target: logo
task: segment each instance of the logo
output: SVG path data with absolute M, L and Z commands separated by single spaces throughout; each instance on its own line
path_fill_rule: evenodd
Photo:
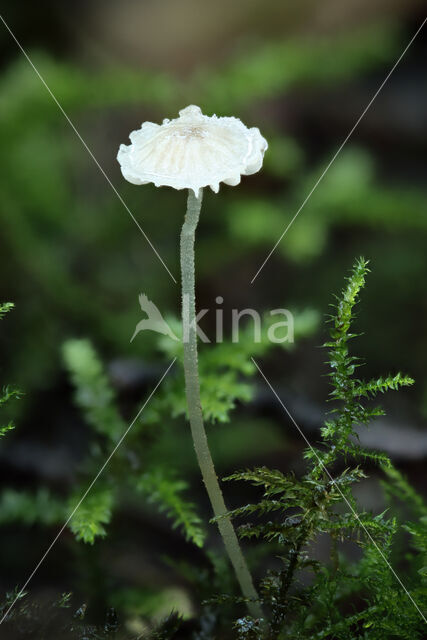
M 139 296 L 139 303 L 142 311 L 147 314 L 147 318 L 142 320 L 137 324 L 133 335 L 130 341 L 131 343 L 138 333 L 142 331 L 149 330 L 168 336 L 175 341 L 179 341 L 179 339 L 172 330 L 164 319 L 161 313 L 157 307 L 146 295 L 141 293 Z
M 239 342 L 242 317 L 252 324 L 254 343 L 260 343 L 263 339 L 278 344 L 294 342 L 294 318 L 292 312 L 287 309 L 275 309 L 262 316 L 254 309 L 247 308 L 242 310 L 231 309 L 231 340 L 234 344 Z M 130 342 L 142 331 L 153 331 L 169 337 L 175 341 L 181 341 L 168 324 L 155 304 L 142 292 L 139 296 L 139 302 L 141 309 L 147 317 L 138 322 Z M 183 297 L 182 322 L 182 339 L 185 343 L 189 341 L 190 333 L 196 332 L 199 339 L 206 344 L 212 342 L 198 324 L 201 319 L 209 313 L 209 309 L 201 309 L 190 323 L 190 305 L 189 297 L 186 293 Z M 215 338 L 214 342 L 219 343 L 223 342 L 224 330 L 224 313 L 222 308 L 216 307 L 214 311 L 215 319 Z M 215 299 L 216 305 L 222 305 L 223 297 L 219 296 Z M 247 339 L 247 333 L 245 329 L 245 339 Z M 280 320 L 275 318 L 281 316 Z

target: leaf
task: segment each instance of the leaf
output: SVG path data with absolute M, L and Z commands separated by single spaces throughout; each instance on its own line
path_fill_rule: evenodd
M 107 534 L 104 525 L 109 523 L 111 519 L 114 496 L 112 489 L 96 489 L 86 497 L 73 516 L 69 525 L 77 540 L 82 541 L 86 543 L 93 544 L 97 537 L 103 537 Z M 76 494 L 70 502 L 70 512 L 75 509 L 80 499 Z
M 115 404 L 115 396 L 104 370 L 102 364 L 89 340 L 82 339 L 78 340 L 69 340 L 63 344 L 63 357 L 75 388 L 75 402 L 82 410 L 89 424 L 99 433 L 116 443 L 126 430 L 126 424 L 117 410 Z
M 155 503 L 161 512 L 165 512 L 168 517 L 172 519 L 175 527 L 179 527 L 183 530 L 185 537 L 199 547 L 203 546 L 206 534 L 202 526 L 202 522 L 200 518 L 196 513 L 195 506 L 181 494 L 188 489 L 188 484 L 184 481 L 178 479 L 173 472 L 169 469 L 154 468 L 143 473 L 140 477 L 137 484 L 137 488 L 147 496 L 149 502 Z

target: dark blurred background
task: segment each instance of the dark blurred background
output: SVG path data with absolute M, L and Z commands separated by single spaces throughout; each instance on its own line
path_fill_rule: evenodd
M 315 442 L 326 407 L 325 355 L 319 347 L 325 339 L 324 317 L 356 256 L 369 258 L 372 272 L 358 309 L 357 330 L 364 333 L 353 346 L 365 360 L 365 377 L 401 370 L 417 379 L 414 388 L 386 399 L 387 416 L 360 437 L 369 446 L 386 450 L 419 490 L 425 492 L 425 463 L 427 456 L 427 294 L 427 206 L 426 169 L 427 135 L 426 34 L 423 30 L 254 283 L 249 282 L 425 17 L 424 2 L 371 0 L 229 1 L 174 0 L 3 3 L 1 14 L 170 269 L 178 277 L 178 237 L 185 205 L 184 192 L 129 185 L 122 177 L 115 157 L 119 146 L 142 121 L 175 117 L 187 104 L 199 104 L 205 113 L 240 117 L 247 126 L 258 126 L 270 145 L 263 170 L 234 189 L 223 185 L 218 196 L 207 191 L 198 237 L 198 305 L 213 308 L 216 295 L 224 296 L 224 309 L 310 309 L 319 313 L 319 325 L 289 353 L 270 352 L 264 366 L 307 436 Z M 14 302 L 17 308 L 1 322 L 1 383 L 17 385 L 26 395 L 8 409 L 17 429 L 1 441 L 0 544 L 3 556 L 0 589 L 4 592 L 23 582 L 59 528 L 55 518 L 40 517 L 40 496 L 66 496 L 72 491 L 91 442 L 90 428 L 73 402 L 73 392 L 61 357 L 63 343 L 74 338 L 88 338 L 103 359 L 126 420 L 154 385 L 165 363 L 150 335 L 128 342 L 141 315 L 136 295 L 143 290 L 166 314 L 179 316 L 179 291 L 6 29 L 0 24 L 1 73 L 0 82 L 0 300 Z M 197 608 L 197 597 L 162 559 L 165 555 L 205 561 L 154 508 L 123 499 L 116 510 L 107 538 L 88 548 L 66 531 L 32 582 L 32 591 L 41 596 L 70 589 L 96 612 L 116 605 L 131 630 L 143 628 L 143 616 L 159 616 L 171 602 L 186 614 Z M 251 405 L 236 407 L 229 423 L 209 427 L 220 474 L 254 463 L 301 470 L 304 442 L 258 379 Z M 178 462 L 190 485 L 191 498 L 209 515 L 189 444 Z M 379 512 L 383 499 L 375 477 L 361 488 L 361 501 Z M 238 486 L 227 488 L 228 502 L 239 505 L 245 498 Z M 250 424 L 250 439 L 241 426 Z

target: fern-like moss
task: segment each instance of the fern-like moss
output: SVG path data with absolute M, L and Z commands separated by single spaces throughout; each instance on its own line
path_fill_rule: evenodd
M 252 517 L 238 529 L 241 537 L 264 541 L 279 548 L 281 568 L 269 571 L 260 584 L 261 600 L 269 619 L 263 624 L 248 617 L 237 621 L 235 626 L 239 639 L 283 640 L 287 638 L 345 640 L 378 640 L 388 638 L 422 638 L 424 626 L 421 608 L 427 605 L 426 592 L 422 590 L 422 581 L 427 573 L 424 563 L 427 547 L 425 506 L 417 495 L 398 474 L 385 454 L 366 450 L 355 441 L 356 427 L 369 424 L 373 418 L 383 413 L 381 407 L 365 406 L 364 401 L 386 391 L 412 385 L 412 378 L 399 374 L 366 381 L 356 378 L 361 362 L 349 352 L 349 342 L 357 336 L 352 331 L 355 307 L 369 271 L 366 260 L 358 259 L 330 317 L 330 340 L 324 345 L 328 350 L 331 388 L 330 399 L 335 405 L 321 430 L 322 442 L 306 450 L 307 470 L 301 478 L 264 467 L 234 473 L 225 480 L 247 481 L 264 491 L 259 501 L 233 510 L 229 515 L 234 518 Z M 394 493 L 412 501 L 415 511 L 421 516 L 418 522 L 405 525 L 422 560 L 418 563 L 419 585 L 409 583 L 409 590 L 404 590 L 391 569 L 392 548 L 398 526 L 397 521 L 385 512 L 376 515 L 359 509 L 352 488 L 367 476 L 360 464 L 367 460 L 377 463 L 395 483 Z M 320 563 L 310 557 L 311 544 L 321 533 L 329 535 L 331 545 L 330 563 Z M 362 560 L 353 566 L 338 553 L 337 543 L 350 540 L 362 547 Z M 356 612 L 348 617 L 345 611 L 346 602 L 351 597 L 362 598 Z M 310 587 L 300 581 L 301 571 L 312 573 Z M 258 524 L 253 522 L 253 515 L 262 518 Z

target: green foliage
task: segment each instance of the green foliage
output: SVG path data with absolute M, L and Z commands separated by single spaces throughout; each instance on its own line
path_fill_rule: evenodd
M 6 385 L 0 392 L 0 408 L 5 407 L 10 401 L 14 399 L 18 399 L 22 397 L 22 393 L 19 389 Z M 14 304 L 9 302 L 7 303 L 0 303 L 0 320 L 9 312 L 14 308 Z M 6 435 L 10 431 L 12 431 L 15 427 L 14 423 L 10 421 L 5 425 L 0 425 L 0 438 Z
M 421 583 L 418 590 L 423 594 L 427 586 L 427 506 L 424 500 L 413 488 L 403 474 L 393 467 L 384 468 L 387 480 L 382 484 L 391 506 L 400 506 L 399 523 L 402 529 L 409 534 L 409 540 L 410 550 L 406 539 L 402 540 L 406 552 L 406 558 L 415 574 L 421 577 Z
M 5 386 L 0 393 L 0 409 L 6 405 L 13 399 L 18 399 L 22 397 L 22 393 L 19 389 L 10 387 L 11 386 Z M 0 426 L 0 438 L 10 431 L 12 431 L 15 427 L 14 422 L 10 421 L 5 425 Z
M 324 345 L 328 349 L 331 387 L 330 399 L 336 404 L 322 430 L 322 443 L 316 448 L 309 446 L 305 453 L 308 468 L 301 478 L 264 467 L 234 473 L 226 479 L 248 482 L 263 491 L 261 500 L 230 511 L 230 516 L 234 518 L 257 516 L 261 521 L 257 525 L 252 518 L 238 529 L 240 537 L 265 541 L 280 554 L 281 568 L 269 571 L 260 586 L 260 596 L 268 620 L 263 624 L 249 617 L 238 620 L 235 625 L 238 639 L 264 638 L 270 640 L 292 638 L 352 640 L 359 638 L 374 640 L 388 637 L 423 638 L 424 622 L 417 607 L 427 606 L 426 593 L 420 582 L 424 577 L 424 564 L 418 570 L 418 585 L 410 578 L 405 578 L 410 594 L 400 593 L 401 586 L 390 569 L 392 547 L 398 525 L 396 519 L 360 510 L 353 493 L 353 486 L 367 477 L 359 462 L 369 458 L 380 464 L 394 482 L 394 491 L 411 500 L 417 510 L 425 510 L 415 492 L 405 484 L 384 454 L 372 454 L 354 443 L 355 427 L 361 424 L 367 425 L 383 410 L 363 404 L 363 398 L 371 398 L 384 391 L 412 385 L 414 380 L 400 374 L 369 381 L 360 380 L 355 374 L 361 362 L 349 353 L 349 341 L 356 336 L 351 332 L 354 312 L 368 269 L 366 261 L 360 259 L 356 263 L 330 318 L 330 340 Z M 417 523 L 404 525 L 413 540 L 413 546 L 425 560 L 427 516 L 423 515 Z M 311 557 L 310 551 L 319 534 L 327 534 L 330 540 L 331 556 L 329 565 L 320 563 Z M 339 543 L 345 540 L 361 546 L 363 558 L 357 563 L 349 563 L 339 552 Z M 349 597 L 354 601 L 361 600 L 354 614 L 349 616 L 344 613 Z M 309 587 L 300 577 L 308 572 L 312 575 Z
M 239 329 L 238 341 L 225 340 L 214 345 L 210 344 L 200 349 L 199 362 L 201 393 L 201 400 L 205 422 L 224 423 L 230 421 L 230 413 L 238 403 L 248 403 L 253 399 L 254 389 L 249 380 L 256 372 L 256 368 L 250 358 L 265 354 L 273 346 L 268 333 L 274 323 L 278 321 L 274 316 L 266 314 L 261 324 L 261 329 L 258 342 L 254 337 L 254 327 L 251 319 Z M 170 416 L 177 417 L 188 415 L 184 387 L 183 377 L 174 377 L 166 380 L 163 387 L 149 405 L 147 419 L 155 423 Z M 314 309 L 293 312 L 293 340 L 297 342 L 312 335 L 318 326 L 319 316 Z M 182 359 L 182 350 L 181 343 L 174 342 L 169 339 L 161 339 L 158 344 L 167 356 Z M 290 339 L 281 343 L 280 347 L 287 351 L 293 348 L 294 342 Z M 179 336 L 176 320 L 171 319 L 170 325 Z M 291 337 L 287 332 L 282 337 Z M 217 384 L 217 379 L 221 379 L 221 385 Z
M 39 640 L 55 640 L 59 637 L 63 640 L 136 640 L 135 635 L 128 632 L 120 622 L 114 608 L 110 608 L 104 616 L 103 624 L 92 624 L 87 620 L 90 609 L 86 603 L 81 604 L 77 609 L 73 609 L 73 593 L 64 593 L 55 600 L 34 601 L 27 593 L 21 593 L 16 590 L 6 594 L 4 600 L 0 602 L 0 620 L 7 613 L 2 625 L 4 637 L 12 637 L 16 640 L 24 640 L 30 637 Z M 182 624 L 182 618 L 178 613 L 174 612 L 153 626 L 151 632 L 146 632 L 137 636 L 142 640 L 172 640 Z M 7 611 L 15 601 L 17 602 L 8 614 Z
M 93 347 L 88 340 L 68 340 L 63 347 L 63 353 L 65 364 L 70 373 L 72 382 L 75 388 L 75 402 L 82 411 L 89 425 L 97 432 L 105 436 L 114 443 L 122 436 L 126 428 L 126 424 L 119 414 L 115 404 L 115 395 L 103 370 L 102 364 L 97 356 Z
M 199 73 L 203 103 L 220 112 L 236 113 L 248 104 L 283 93 L 294 87 L 326 85 L 338 80 L 345 81 L 367 67 L 373 67 L 388 59 L 395 49 L 398 35 L 396 30 L 391 24 L 376 28 L 364 29 L 332 39 L 324 38 L 288 39 L 259 46 L 254 52 L 246 51 L 217 73 L 209 72 L 205 69 Z
M 144 472 L 138 481 L 137 488 L 148 497 L 148 501 L 158 504 L 160 511 L 164 511 L 174 522 L 174 527 L 181 527 L 186 535 L 187 539 L 192 540 L 198 547 L 202 547 L 204 542 L 205 536 L 204 530 L 201 526 L 202 521 L 196 513 L 194 505 L 187 500 L 180 494 L 188 489 L 188 483 L 176 479 L 169 470 L 158 468 Z
M 187 498 L 188 483 L 182 480 L 172 463 L 165 469 L 164 459 L 172 459 L 180 445 L 170 427 L 166 430 L 151 425 L 168 424 L 171 418 L 186 417 L 186 404 L 183 377 L 170 375 L 127 435 L 104 472 L 109 487 L 128 488 L 143 494 L 149 504 L 154 504 L 182 530 L 186 538 L 201 548 L 206 534 L 195 507 Z M 63 347 L 64 360 L 75 389 L 75 399 L 94 435 L 92 453 L 85 463 L 85 475 L 90 479 L 89 470 L 94 476 L 99 468 L 110 451 L 106 444 L 114 444 L 126 433 L 127 425 L 117 408 L 117 400 L 98 356 L 89 340 L 68 340 Z M 230 412 L 238 402 L 248 402 L 253 396 L 252 386 L 244 380 L 256 372 L 249 355 L 265 353 L 271 344 L 266 333 L 274 320 L 269 316 L 264 324 L 260 342 L 254 342 L 252 327 L 248 325 L 241 330 L 238 343 L 225 342 L 210 346 L 201 352 L 200 363 L 202 386 L 202 400 L 206 421 L 228 421 Z M 105 527 L 119 498 L 111 489 L 98 491 L 95 486 L 73 518 L 70 526 L 78 540 L 93 543 L 96 537 L 105 535 Z M 294 339 L 298 340 L 312 333 L 317 326 L 318 316 L 314 311 L 307 310 L 295 315 Z M 159 346 L 167 357 L 181 359 L 181 344 L 163 336 L 159 341 Z M 70 504 L 70 511 L 85 490 L 84 483 L 80 483 Z M 180 334 L 179 321 L 169 317 L 169 322 L 176 335 Z M 292 343 L 284 343 L 285 348 L 292 348 Z M 221 386 L 215 383 L 221 375 Z M 185 440 L 187 450 L 191 445 Z M 129 458 L 133 461 L 129 469 Z
M 63 503 L 52 498 L 47 488 L 40 488 L 34 493 L 19 491 L 9 488 L 4 488 L 0 495 L 0 524 L 9 524 L 18 521 L 28 526 L 35 524 L 49 526 L 61 521 L 65 517 Z M 21 398 L 23 394 L 19 389 L 9 386 L 5 386 L 0 393 L 0 408 L 2 409 L 15 399 Z M 10 420 L 6 425 L 0 426 L 0 438 L 16 428 L 14 423 Z M 0 307 L 0 319 L 15 307 L 13 303 L 2 303 Z
M 14 308 L 14 304 L 9 302 L 7 303 L 0 303 L 0 319 L 2 318 L 10 311 Z
M 111 490 L 105 489 L 101 490 L 97 486 L 85 499 L 83 503 L 79 506 L 70 523 L 70 527 L 77 539 L 89 544 L 93 544 L 96 537 L 103 537 L 107 534 L 104 526 L 110 522 L 113 502 L 113 494 Z M 79 502 L 80 496 L 75 496 L 70 503 L 70 511 L 72 512 L 72 505 Z
M 330 235 L 335 228 L 364 228 L 374 232 L 386 232 L 399 236 L 412 230 L 425 233 L 427 229 L 425 217 L 420 213 L 426 206 L 426 193 L 416 188 L 380 183 L 376 180 L 377 168 L 374 161 L 365 149 L 353 147 L 349 144 L 338 157 L 316 189 L 316 197 L 311 199 L 304 208 L 304 214 L 299 216 L 286 235 L 286 241 L 281 242 L 278 249 L 284 257 L 300 264 L 313 260 L 321 254 L 327 244 Z M 232 237 L 248 248 L 257 247 L 261 244 L 268 248 L 277 241 L 324 170 L 328 160 L 323 160 L 314 168 L 305 171 L 299 158 L 298 175 L 285 189 L 278 189 L 276 197 L 264 198 L 241 198 L 231 201 L 228 208 L 226 224 Z
M 365 277 L 369 270 L 365 261 L 361 258 L 356 264 L 345 288 L 338 301 L 335 314 L 330 317 L 331 327 L 330 334 L 331 340 L 324 344 L 328 349 L 332 389 L 330 399 L 337 402 L 339 406 L 330 413 L 339 414 L 337 418 L 327 420 L 322 431 L 323 440 L 329 444 L 329 450 L 323 452 L 312 450 L 307 451 L 307 458 L 316 460 L 315 473 L 322 472 L 324 465 L 333 464 L 340 455 L 357 457 L 371 455 L 363 452 L 349 440 L 351 436 L 356 436 L 355 427 L 361 424 L 366 425 L 374 418 L 384 413 L 380 407 L 363 406 L 361 398 L 371 397 L 390 389 L 395 390 L 402 386 L 410 386 L 415 382 L 412 378 L 399 374 L 368 381 L 359 380 L 354 375 L 360 365 L 358 357 L 349 355 L 349 341 L 357 335 L 350 332 L 355 306 L 358 301 L 359 294 L 365 283 Z
M 182 528 L 187 539 L 192 541 L 198 546 L 202 545 L 204 534 L 194 506 L 181 495 L 188 485 L 180 479 L 171 467 L 167 472 L 159 468 L 147 469 L 142 473 L 138 468 L 147 466 L 147 461 L 150 457 L 150 450 L 156 441 L 156 434 L 145 432 L 141 421 L 127 436 L 126 442 L 121 444 L 106 472 L 109 484 L 120 488 L 129 487 L 134 491 L 141 491 L 146 497 L 148 502 L 155 503 L 161 511 L 173 520 L 175 526 Z M 128 427 L 116 407 L 116 399 L 101 362 L 90 342 L 86 340 L 70 340 L 64 344 L 63 350 L 65 362 L 75 386 L 75 397 L 88 423 L 96 433 L 106 437 L 108 442 L 114 445 L 125 432 Z M 104 536 L 106 532 L 104 525 L 109 522 L 116 499 L 111 489 L 104 489 L 98 492 L 95 486 L 76 513 L 70 525 L 78 540 L 93 543 L 97 536 Z M 104 451 L 103 455 L 107 457 L 108 449 L 102 448 L 89 462 L 89 469 L 96 471 L 96 463 L 100 467 L 103 461 L 98 454 Z M 82 484 L 70 504 L 76 503 L 85 490 Z M 133 456 L 134 463 L 129 470 L 128 454 Z
M 6 424 L 8 425 L 2 426 L 0 428 L 0 437 L 4 436 L 6 433 L 14 429 L 14 425 L 11 423 Z
M 10 524 L 18 521 L 28 526 L 37 525 L 50 526 L 62 521 L 67 516 L 62 501 L 54 498 L 46 488 L 41 487 L 37 491 L 32 493 L 5 487 L 0 494 L 0 524 Z M 2 409 L 12 401 L 21 398 L 23 394 L 19 389 L 9 386 L 5 386 L 0 394 L 0 408 Z M 16 428 L 12 420 L 0 427 L 0 438 Z M 2 303 L 0 307 L 0 319 L 15 307 L 13 303 Z
M 7 488 L 0 494 L 0 524 L 7 524 L 19 521 L 28 526 L 38 524 L 46 526 L 50 526 L 64 521 L 68 514 L 61 500 L 53 498 L 49 491 L 45 488 L 40 488 L 34 493 L 30 493 Z
M 411 509 L 411 512 L 419 517 L 423 517 L 427 515 L 427 506 L 422 498 L 409 483 L 405 476 L 393 466 L 389 467 L 385 467 L 384 470 L 388 481 L 383 482 L 383 487 L 389 499 L 396 498 Z
M 0 618 L 7 614 L 2 626 L 7 636 L 19 640 L 31 637 L 40 640 L 56 640 L 59 636 L 63 640 L 130 640 L 130 636 L 124 632 L 119 623 L 115 612 L 112 608 L 106 614 L 104 623 L 100 625 L 94 625 L 86 622 L 87 604 L 82 604 L 76 611 L 72 612 L 72 593 L 63 593 L 57 600 L 40 603 L 31 600 L 26 593 L 20 593 L 16 590 L 7 594 L 4 601 L 0 603 Z M 7 612 L 18 596 L 17 601 L 8 614 Z
M 164 106 L 174 101 L 176 86 L 174 79 L 169 74 L 153 73 L 140 70 L 136 72 L 124 67 L 111 67 L 107 70 L 95 73 L 88 72 L 78 68 L 74 65 L 57 59 L 53 59 L 44 53 L 34 52 L 31 56 L 35 66 L 40 69 L 53 93 L 58 99 L 66 112 L 73 110 L 97 109 L 133 103 Z M 40 80 L 24 58 L 19 57 L 3 78 L 3 90 L 0 105 L 0 112 L 5 125 L 14 127 L 10 133 L 14 134 L 18 124 L 22 126 L 30 121 L 34 126 L 45 121 L 47 117 L 52 120 L 58 117 L 58 107 L 46 94 L 46 89 L 41 85 Z
M 178 613 L 171 613 L 158 627 L 153 633 L 148 636 L 149 640 L 172 640 L 175 636 L 176 632 L 181 628 L 182 620 Z
M 192 613 L 192 604 L 186 589 L 179 586 L 171 586 L 150 585 L 141 587 L 133 587 L 125 586 L 121 588 L 109 595 L 109 600 L 117 610 L 123 611 L 123 615 L 141 618 L 148 621 L 162 621 L 164 617 L 172 611 L 179 611 L 182 617 L 188 619 Z

